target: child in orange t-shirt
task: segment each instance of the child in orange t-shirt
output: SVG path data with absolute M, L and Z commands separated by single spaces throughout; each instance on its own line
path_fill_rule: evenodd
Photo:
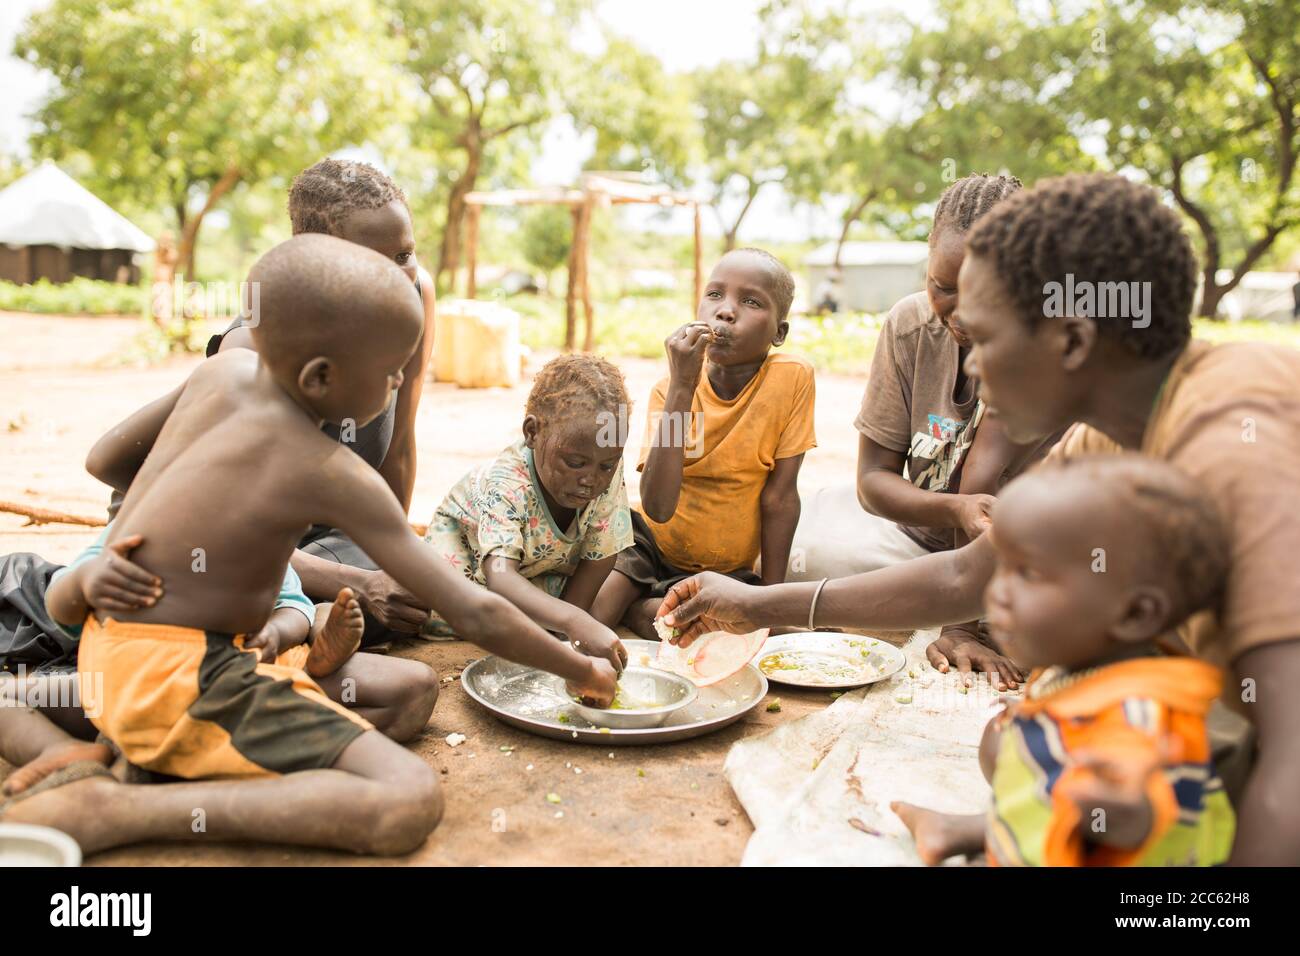
M 804 453 L 815 445 L 813 421 L 815 390 L 813 367 L 803 358 L 769 353 L 785 341 L 795 282 L 786 267 L 769 254 L 754 248 L 728 252 L 713 269 L 694 321 L 674 331 L 665 342 L 670 374 L 656 385 L 649 399 L 647 425 L 638 470 L 642 472 L 640 508 L 632 512 L 634 546 L 620 553 L 592 608 L 592 615 L 610 627 L 622 623 L 646 639 L 657 638 L 652 620 L 664 594 L 675 582 L 703 570 L 718 571 L 749 582 L 780 583 L 785 579 L 792 540 L 801 509 L 796 482 Z M 754 569 L 761 555 L 761 577 Z

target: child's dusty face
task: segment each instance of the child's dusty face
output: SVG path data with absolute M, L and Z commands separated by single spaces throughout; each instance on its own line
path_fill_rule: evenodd
M 771 347 L 782 344 L 788 331 L 788 322 L 779 319 L 770 269 L 762 259 L 746 252 L 732 252 L 722 258 L 710 277 L 697 311 L 697 321 L 707 323 L 713 333 L 713 340 L 707 348 L 707 358 L 715 364 L 724 366 L 741 365 L 762 361 Z
M 1109 518 L 1090 509 L 1091 496 L 1072 495 L 1043 478 L 1029 475 L 1008 486 L 995 507 L 992 535 L 998 566 L 985 592 L 985 611 L 991 633 L 1000 650 L 1022 666 L 1032 668 L 1058 664 L 1075 669 L 1103 659 L 1115 647 L 1109 631 L 1123 615 L 1131 575 L 1128 561 L 1132 556 L 1110 545 L 1115 539 Z
M 415 250 L 415 241 L 410 215 L 405 205 L 399 201 L 394 201 L 386 205 L 373 209 L 357 210 L 347 215 L 339 229 L 339 237 L 371 249 L 393 260 L 399 266 L 412 282 L 416 281 L 418 265 Z
M 524 431 L 527 444 L 533 451 L 534 463 L 540 483 L 558 506 L 578 511 L 608 489 L 619 468 L 623 453 L 622 443 L 616 446 L 602 445 L 601 438 L 604 432 L 596 418 L 595 409 L 574 414 L 572 421 L 544 423 L 531 416 L 525 418 Z

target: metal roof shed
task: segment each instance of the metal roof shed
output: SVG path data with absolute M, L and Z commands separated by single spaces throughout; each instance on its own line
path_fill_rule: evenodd
M 77 276 L 123 282 L 138 282 L 138 270 L 133 262 L 136 253 L 152 251 L 154 243 L 149 236 L 54 165 L 48 161 L 0 191 L 0 279 L 24 284 L 43 278 L 59 283 Z

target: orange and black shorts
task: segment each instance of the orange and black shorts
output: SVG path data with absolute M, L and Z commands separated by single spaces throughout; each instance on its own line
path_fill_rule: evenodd
M 260 663 L 257 652 L 243 650 L 243 636 L 167 625 L 98 621 L 89 615 L 80 642 L 78 665 L 84 687 L 93 688 L 97 700 L 83 702 L 94 725 L 114 743 L 131 763 L 150 771 L 187 779 L 270 775 L 332 767 L 347 746 L 372 725 L 331 700 L 301 668 L 306 658 L 307 646 L 292 648 L 271 664 Z

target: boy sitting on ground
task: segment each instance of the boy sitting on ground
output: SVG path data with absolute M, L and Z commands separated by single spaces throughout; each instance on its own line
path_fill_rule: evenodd
M 314 235 L 291 238 L 258 261 L 249 277 L 260 293 L 260 314 L 250 317 L 257 351 L 237 350 L 214 357 L 194 371 L 123 502 L 107 544 L 139 535 L 138 562 L 168 584 L 156 604 L 110 616 L 99 610 L 85 618 L 78 669 L 103 685 L 94 723 L 136 767 L 183 778 L 286 776 L 238 783 L 174 785 L 146 819 L 130 812 L 128 786 L 90 779 L 32 796 L 6 811 L 8 821 L 50 823 L 70 831 L 87 852 L 137 839 L 192 838 L 192 809 L 205 808 L 205 838 L 274 841 L 394 854 L 418 847 L 441 817 L 438 779 L 424 762 L 374 730 L 365 719 L 334 704 L 302 670 L 259 662 L 243 641 L 264 626 L 296 542 L 314 521 L 342 528 L 405 587 L 439 611 L 461 634 L 508 659 L 550 671 L 570 680 L 574 692 L 608 703 L 615 689 L 615 669 L 556 640 L 504 600 L 467 582 L 414 536 L 391 489 L 356 454 L 319 432 L 321 421 L 366 423 L 384 410 L 420 338 L 423 322 L 419 296 L 397 266 L 380 255 L 332 237 Z
M 621 552 L 591 611 L 596 618 L 611 627 L 621 622 L 645 639 L 657 639 L 654 617 L 664 594 L 675 582 L 702 570 L 718 571 L 748 582 L 783 583 L 800 510 L 797 480 L 804 453 L 815 446 L 813 419 L 815 391 L 813 367 L 800 357 L 770 353 L 787 337 L 795 283 L 788 270 L 768 252 L 743 248 L 726 254 L 712 271 L 694 321 L 677 329 L 665 342 L 670 374 L 652 390 L 641 456 L 640 510 L 632 513 L 634 546 Z M 753 568 L 761 555 L 761 577 Z
M 1134 455 L 1076 459 L 1020 477 L 1010 484 L 995 506 L 991 532 L 998 563 L 984 601 L 990 630 L 1002 653 L 1034 669 L 1022 701 L 989 723 L 980 749 L 981 765 L 992 786 L 992 805 L 987 815 L 952 816 L 902 803 L 892 805 L 914 835 L 921 859 L 930 864 L 985 848 L 991 865 L 1215 865 L 1227 861 L 1235 828 L 1233 812 L 1211 760 L 1204 717 L 1221 690 L 1222 671 L 1194 658 L 1161 656 L 1157 638 L 1219 600 L 1229 558 L 1225 527 L 1213 504 L 1193 480 L 1171 466 Z

